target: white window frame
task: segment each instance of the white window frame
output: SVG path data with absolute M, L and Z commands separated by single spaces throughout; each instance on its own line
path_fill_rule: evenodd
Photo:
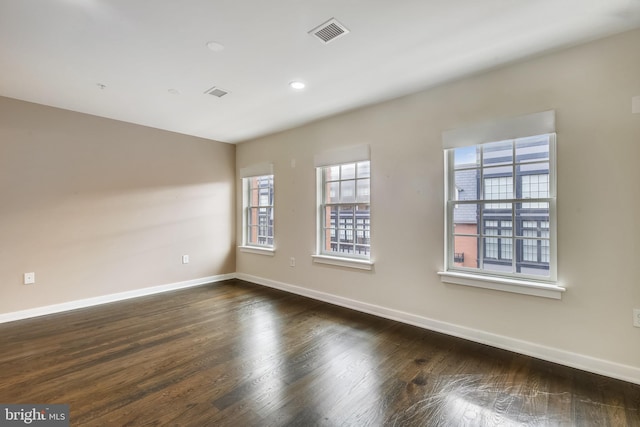
M 317 203 L 316 212 L 316 251 L 312 256 L 314 263 L 365 270 L 372 270 L 373 266 L 371 233 L 372 229 L 371 212 L 371 186 L 372 172 L 368 145 L 349 147 L 322 153 L 315 156 L 314 162 L 316 169 L 316 181 L 317 185 L 316 194 Z M 330 206 L 351 205 L 356 206 L 364 204 L 369 205 L 369 255 L 364 255 L 326 251 L 324 247 L 325 243 L 325 207 Z M 326 188 L 323 171 L 327 167 L 343 166 L 347 164 L 356 164 L 354 183 L 354 202 L 325 203 L 325 194 Z M 357 202 L 357 164 L 362 162 L 369 162 L 369 184 L 369 202 Z M 359 233 L 355 218 L 353 231 L 354 239 Z
M 251 253 L 271 256 L 275 255 L 275 219 L 272 227 L 273 233 L 273 239 L 272 243 L 261 244 L 249 241 L 250 231 L 249 232 L 251 214 L 250 211 L 253 208 L 262 207 L 269 208 L 273 217 L 275 214 L 275 177 L 273 173 L 273 166 L 270 164 L 261 164 L 241 169 L 242 199 L 242 244 L 239 248 L 241 252 Z M 270 191 L 273 195 L 271 203 L 266 205 L 260 205 L 259 200 L 257 205 L 251 204 L 251 181 L 256 178 L 270 178 L 271 182 Z
M 556 183 L 557 176 L 556 161 L 555 112 L 551 111 L 494 122 L 471 126 L 443 133 L 443 145 L 445 156 L 445 242 L 444 247 L 445 262 L 444 269 L 438 273 L 442 282 L 558 299 L 566 289 L 557 283 L 557 240 Z M 454 261 L 454 237 L 453 222 L 455 206 L 461 202 L 456 202 L 455 173 L 453 152 L 457 148 L 466 147 L 545 134 L 549 134 L 549 197 L 534 199 L 513 198 L 499 199 L 501 203 L 510 203 L 515 216 L 516 203 L 539 202 L 549 203 L 549 277 L 542 277 L 518 273 L 500 272 L 457 266 Z M 481 189 L 476 199 L 468 203 L 486 203 Z M 514 227 L 512 228 L 514 257 L 516 240 Z M 478 224 L 479 236 L 484 235 L 483 225 Z M 515 152 L 512 163 L 516 163 Z M 480 252 L 484 245 L 479 244 Z M 480 163 L 480 171 L 484 166 Z M 511 225 L 515 225 L 514 217 Z M 516 179 L 515 172 L 512 179 Z

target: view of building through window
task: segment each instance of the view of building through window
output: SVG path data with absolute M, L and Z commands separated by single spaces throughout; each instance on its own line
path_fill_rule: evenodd
M 274 243 L 274 230 L 273 226 L 274 216 L 274 182 L 273 175 L 265 175 L 246 178 L 245 188 L 247 192 L 246 196 L 246 240 L 245 244 L 249 246 L 256 246 L 273 247 Z
M 536 136 L 454 149 L 448 154 L 453 156 L 453 170 L 449 174 L 449 183 L 454 185 L 450 214 L 454 267 L 459 267 L 510 274 L 522 274 L 544 278 L 550 275 L 550 186 L 550 135 Z
M 322 224 L 320 232 L 321 252 L 328 255 L 336 256 L 369 258 L 370 254 L 370 161 L 359 162 L 325 167 L 321 168 L 322 190 L 321 200 Z

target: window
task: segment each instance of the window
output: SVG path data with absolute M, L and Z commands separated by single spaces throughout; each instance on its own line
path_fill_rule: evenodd
M 321 183 L 321 204 L 320 253 L 326 255 L 353 258 L 363 258 L 368 259 L 370 255 L 370 165 L 369 161 L 363 161 L 319 168 L 319 179 Z
M 440 273 L 442 281 L 556 298 L 565 290 L 556 284 L 557 277 L 555 233 L 556 226 L 555 167 L 555 114 L 539 113 L 536 119 L 521 127 L 528 131 L 539 126 L 548 132 L 518 138 L 485 142 L 476 138 L 476 143 L 469 145 L 467 141 L 474 141 L 472 130 L 481 130 L 478 134 L 502 136 L 500 126 L 471 129 L 445 135 L 445 140 L 446 174 L 446 214 L 445 271 Z M 541 117 L 545 120 L 551 118 L 554 127 L 530 125 Z M 507 126 L 509 134 L 519 126 Z M 459 196 L 461 192 L 466 195 L 462 200 Z
M 371 210 L 370 199 L 371 191 L 370 150 L 368 145 L 356 145 L 319 153 L 314 156 L 317 181 L 316 251 L 312 256 L 314 263 L 366 270 L 372 270 L 373 266 L 371 247 Z
M 243 178 L 244 214 L 243 213 L 244 231 L 244 246 L 270 249 L 274 247 L 274 175 L 261 175 Z

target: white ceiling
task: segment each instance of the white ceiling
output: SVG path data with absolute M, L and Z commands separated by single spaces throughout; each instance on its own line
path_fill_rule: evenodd
M 339 112 L 388 99 L 546 51 L 640 27 L 640 0 L 222 0 L 0 0 L 0 95 L 215 140 L 234 143 L 292 127 Z M 307 33 L 333 16 L 350 30 L 350 34 L 325 45 Z M 221 99 L 203 93 L 215 85 L 231 92 Z M 307 83 L 305 91 L 294 91 L 287 84 L 296 78 Z M 226 49 L 215 53 L 205 46 L 210 40 L 223 44 Z

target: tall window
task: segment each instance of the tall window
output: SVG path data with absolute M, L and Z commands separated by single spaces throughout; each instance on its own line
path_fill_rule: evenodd
M 244 213 L 244 246 L 251 246 L 269 248 L 273 248 L 274 244 L 274 175 L 262 175 L 243 178 L 245 212 Z
M 554 166 L 555 148 L 555 133 L 461 147 L 446 150 L 447 164 L 447 270 L 549 281 L 556 281 L 556 272 L 553 235 L 550 231 L 555 229 L 555 170 Z M 456 194 L 465 194 L 462 201 Z
M 370 161 L 365 161 L 326 166 L 318 168 L 320 208 L 319 247 L 320 254 L 349 258 L 359 258 L 368 259 L 370 255 Z

